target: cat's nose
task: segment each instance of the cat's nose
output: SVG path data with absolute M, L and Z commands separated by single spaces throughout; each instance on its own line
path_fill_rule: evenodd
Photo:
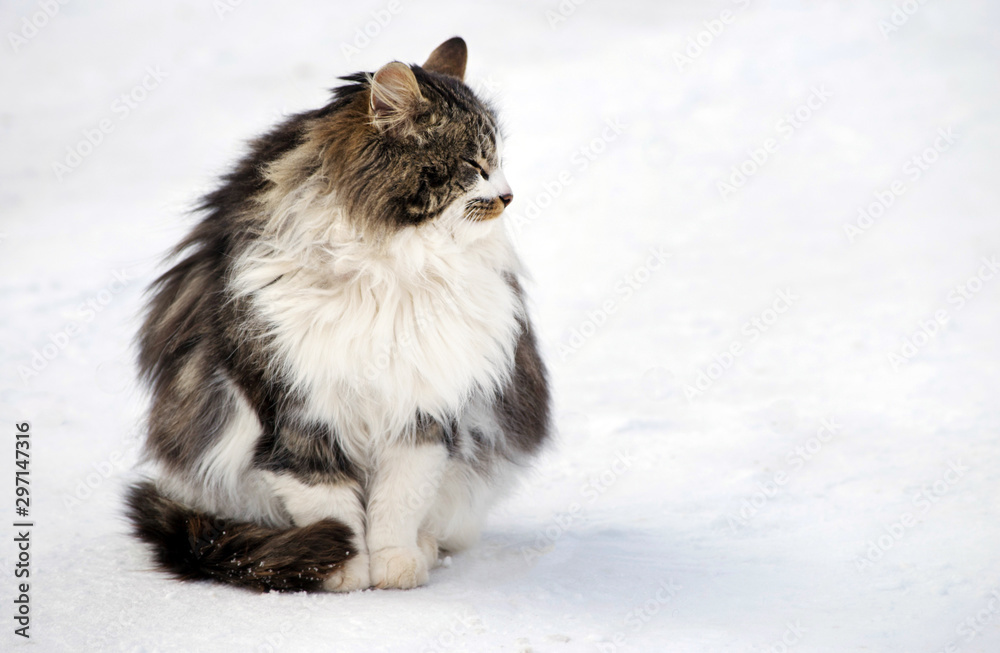
M 505 208 L 512 202 L 513 198 L 512 190 L 506 179 L 502 169 L 498 168 L 491 173 L 489 179 L 497 193 Z

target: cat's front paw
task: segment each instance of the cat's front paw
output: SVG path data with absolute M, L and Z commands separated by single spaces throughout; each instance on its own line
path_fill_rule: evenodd
M 339 569 L 328 577 L 323 583 L 323 590 L 337 592 L 348 592 L 371 587 L 370 562 L 368 555 L 357 555 L 350 559 Z
M 418 547 L 388 547 L 372 553 L 370 569 L 372 587 L 384 588 L 410 589 L 425 584 L 429 577 L 427 559 L 426 554 Z

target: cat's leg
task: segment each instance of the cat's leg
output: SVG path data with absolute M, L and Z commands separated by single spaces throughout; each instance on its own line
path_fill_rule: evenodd
M 477 542 L 489 511 L 499 498 L 505 494 L 514 483 L 516 469 L 512 464 L 495 461 L 487 474 L 468 461 L 451 459 L 443 476 L 437 497 L 425 520 L 424 528 L 434 536 L 442 551 L 453 553 L 465 550 Z
M 417 541 L 418 547 L 424 555 L 429 570 L 434 568 L 438 562 L 439 544 L 437 538 L 428 530 L 421 528 L 418 532 L 418 536 Z
M 445 445 L 436 437 L 421 437 L 417 443 L 398 443 L 385 446 L 375 453 L 372 475 L 368 487 L 367 522 L 367 543 L 371 558 L 371 583 L 375 587 L 408 589 L 423 584 L 428 580 L 429 569 L 437 555 L 437 542 L 427 533 L 420 533 L 420 527 L 435 498 L 448 455 Z M 439 434 L 441 427 L 431 427 Z
M 352 530 L 355 555 L 323 582 L 324 590 L 345 592 L 370 587 L 369 559 L 365 536 L 364 492 L 360 479 L 360 472 L 335 445 L 336 441 L 325 427 L 284 427 L 278 436 L 263 440 L 258 448 L 257 464 L 264 469 L 264 476 L 296 526 L 303 526 L 325 519 L 337 519 Z

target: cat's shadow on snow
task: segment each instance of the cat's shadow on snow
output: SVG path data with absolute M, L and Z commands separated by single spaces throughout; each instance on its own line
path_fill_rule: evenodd
M 431 573 L 431 585 L 497 588 L 502 586 L 516 588 L 518 592 L 558 592 L 606 599 L 609 604 L 619 604 L 624 595 L 634 594 L 638 597 L 655 592 L 659 586 L 671 583 L 690 566 L 674 564 L 669 554 L 670 544 L 648 531 L 617 528 L 562 530 L 555 538 L 527 530 L 487 531 L 477 545 L 469 550 L 453 556 Z

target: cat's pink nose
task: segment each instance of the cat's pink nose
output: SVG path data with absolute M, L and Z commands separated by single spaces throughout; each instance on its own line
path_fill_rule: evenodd
M 505 208 L 512 202 L 513 196 L 511 192 L 507 192 L 498 196 L 503 203 Z

